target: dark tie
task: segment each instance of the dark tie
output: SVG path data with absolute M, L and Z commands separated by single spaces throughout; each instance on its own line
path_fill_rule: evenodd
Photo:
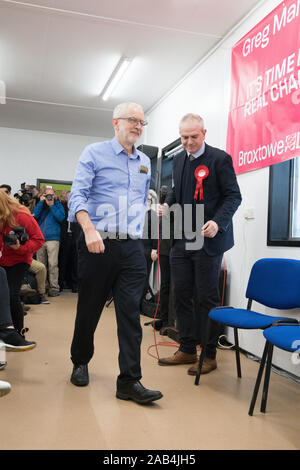
M 195 160 L 196 156 L 195 158 L 194 156 L 190 154 L 189 157 L 190 162 L 191 161 Z

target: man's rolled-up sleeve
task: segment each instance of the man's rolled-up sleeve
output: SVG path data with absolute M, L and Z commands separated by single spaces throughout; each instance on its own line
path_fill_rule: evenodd
M 91 154 L 90 147 L 87 147 L 83 152 L 80 158 L 76 169 L 74 178 L 68 202 L 69 212 L 68 220 L 71 222 L 76 222 L 76 213 L 82 210 L 88 212 L 88 199 L 93 180 L 95 176 L 95 172 L 94 161 Z

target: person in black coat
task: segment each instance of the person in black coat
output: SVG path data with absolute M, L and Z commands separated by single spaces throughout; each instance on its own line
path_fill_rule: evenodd
M 160 310 L 159 319 L 154 324 L 155 330 L 160 330 L 160 334 L 164 335 L 168 335 L 169 317 L 170 291 L 171 287 L 170 258 L 170 251 L 173 241 L 173 215 L 171 212 L 170 216 L 165 214 L 164 221 L 160 219 L 159 230 L 159 256 L 160 278 Z M 167 186 L 161 186 L 159 193 L 159 203 L 164 204 L 169 188 Z M 163 228 L 164 222 L 169 225 L 170 231 L 170 238 L 163 237 Z M 153 253 L 158 255 L 157 249 L 154 248 Z
M 154 295 L 150 286 L 149 279 L 153 261 L 154 263 L 157 259 L 157 248 L 158 242 L 157 231 L 158 221 L 156 212 L 151 208 L 152 204 L 156 202 L 157 198 L 156 192 L 150 189 L 148 194 L 147 201 L 147 207 L 145 216 L 145 220 L 142 240 L 144 248 L 144 253 L 147 265 L 147 275 L 143 293 L 142 300 L 146 298 L 147 293 Z
M 205 141 L 206 132 L 203 120 L 199 115 L 187 114 L 181 119 L 179 128 L 183 149 L 173 160 L 173 189 L 168 193 L 165 204 L 159 206 L 159 215 L 165 213 L 167 209 L 176 203 L 182 208 L 182 216 L 180 221 L 182 224 L 181 237 L 175 235 L 170 257 L 172 282 L 174 286 L 175 306 L 180 337 L 180 346 L 173 356 L 159 359 L 159 365 L 195 364 L 187 371 L 191 375 L 197 375 L 197 356 L 196 347 L 199 342 L 196 333 L 196 316 L 200 316 L 207 321 L 209 311 L 220 304 L 218 285 L 223 253 L 231 248 L 234 244 L 232 218 L 242 200 L 231 158 L 226 152 L 208 145 Z M 208 373 L 217 368 L 216 349 L 219 332 L 219 324 L 210 321 L 210 331 L 202 373 Z M 200 221 L 198 215 L 200 213 L 203 208 L 203 217 Z M 177 228 L 179 220 L 174 220 Z M 193 302 L 196 296 L 198 302 Z M 188 225 L 189 231 L 185 231 Z M 194 239 L 190 237 L 194 233 Z
M 60 291 L 70 288 L 74 294 L 78 292 L 78 250 L 77 243 L 81 230 L 80 225 L 76 222 L 68 222 L 68 198 L 71 191 L 62 191 L 60 198 L 60 201 L 64 208 L 66 216 L 61 225 L 61 234 L 59 256 L 59 281 Z

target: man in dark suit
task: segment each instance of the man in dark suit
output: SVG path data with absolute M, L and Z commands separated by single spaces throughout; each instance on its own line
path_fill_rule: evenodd
M 176 311 L 180 336 L 180 346 L 173 356 L 159 359 L 159 365 L 195 364 L 188 369 L 189 375 L 197 375 L 197 356 L 196 347 L 199 342 L 196 333 L 196 316 L 200 316 L 206 325 L 209 311 L 220 304 L 218 285 L 223 253 L 228 250 L 234 245 L 232 220 L 234 214 L 241 202 L 241 196 L 230 156 L 220 149 L 209 146 L 204 142 L 206 133 L 203 120 L 200 116 L 193 114 L 187 114 L 181 119 L 179 127 L 182 145 L 184 150 L 175 156 L 173 164 L 173 174 L 174 186 L 167 196 L 165 204 L 159 207 L 159 214 L 165 213 L 168 208 L 176 203 L 182 207 L 182 228 L 188 222 L 196 236 L 196 240 L 202 235 L 203 244 L 193 244 L 183 229 L 182 239 L 175 240 L 171 252 L 171 271 L 174 289 Z M 216 322 L 210 321 L 210 330 L 202 372 L 208 373 L 217 368 L 216 355 L 216 349 L 219 332 L 219 326 Z M 204 221 L 197 220 L 197 204 L 204 204 Z M 190 217 L 185 209 L 190 207 Z

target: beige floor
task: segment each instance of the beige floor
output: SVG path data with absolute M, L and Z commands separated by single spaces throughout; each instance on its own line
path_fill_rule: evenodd
M 118 373 L 116 328 L 114 307 L 104 310 L 95 338 L 95 354 L 90 364 L 90 386 L 78 389 L 69 382 L 72 367 L 69 358 L 69 348 L 73 330 L 76 295 L 65 291 L 59 298 L 52 299 L 50 305 L 33 306 L 26 318 L 26 324 L 30 329 L 27 338 L 38 341 L 38 347 L 32 351 L 21 353 L 7 352 L 8 367 L 0 373 L 0 380 L 8 380 L 12 385 L 12 393 L 0 399 L 0 449 L 90 449 L 112 450 L 153 449 L 179 450 L 200 449 L 299 449 L 300 387 L 295 383 L 272 373 L 267 413 L 262 415 L 257 405 L 253 418 L 247 415 L 258 364 L 246 358 L 242 358 L 243 380 L 236 379 L 233 352 L 225 350 L 218 351 L 219 369 L 202 378 L 199 387 L 194 386 L 194 379 L 186 374 L 187 366 L 162 367 L 146 352 L 154 342 L 153 329 L 145 326 L 142 350 L 143 384 L 148 387 L 162 390 L 164 398 L 148 406 L 140 406 L 132 402 L 121 401 L 115 398 L 115 381 Z M 159 345 L 159 356 L 172 354 L 176 349 Z M 150 318 L 142 317 L 142 324 Z M 158 342 L 166 338 L 158 336 Z

